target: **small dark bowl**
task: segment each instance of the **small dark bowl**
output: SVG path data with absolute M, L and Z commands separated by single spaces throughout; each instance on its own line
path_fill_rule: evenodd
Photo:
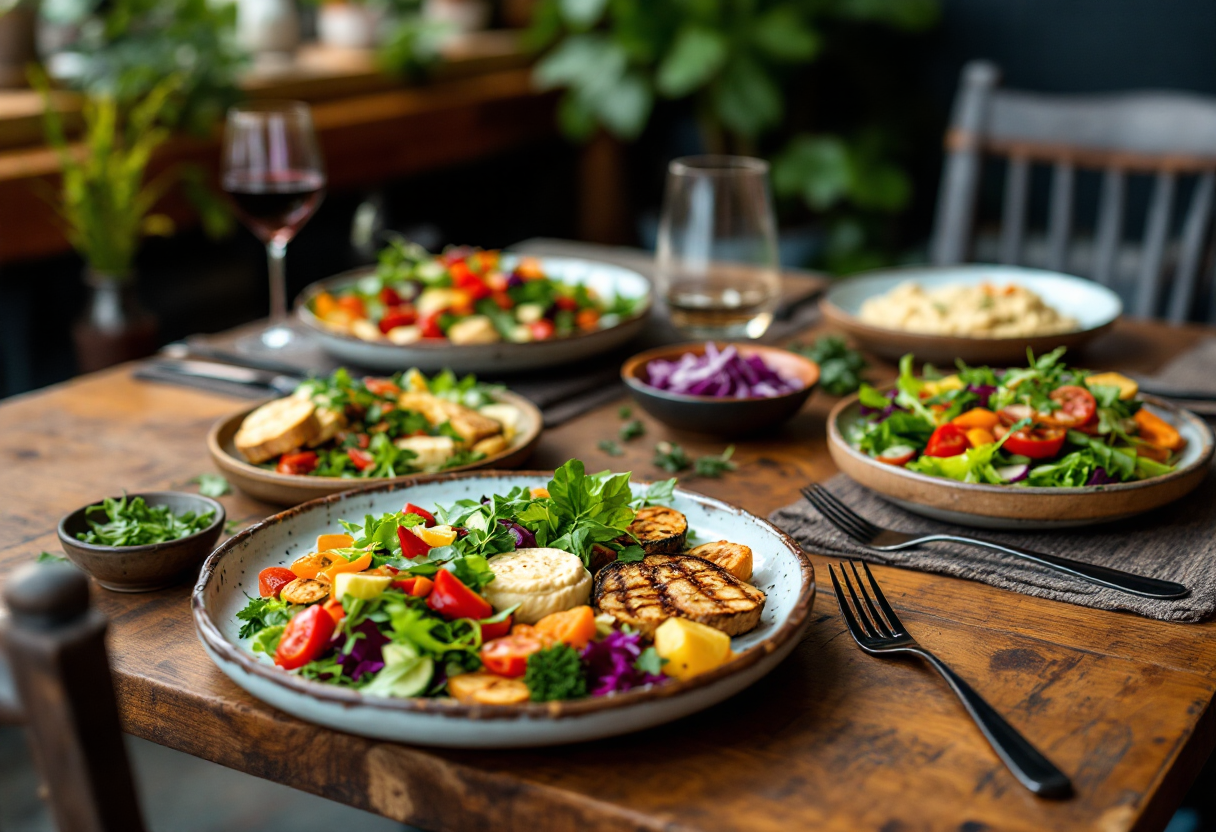
M 660 421 L 680 430 L 722 436 L 731 436 L 752 433 L 784 422 L 797 413 L 810 395 L 819 378 L 819 367 L 815 362 L 787 350 L 756 344 L 731 342 L 742 357 L 759 355 L 769 367 L 785 377 L 799 380 L 804 384 L 801 389 L 776 397 L 723 398 L 677 394 L 653 387 L 646 383 L 646 365 L 657 358 L 676 362 L 684 353 L 705 354 L 705 344 L 701 342 L 661 347 L 638 354 L 627 360 L 622 367 L 621 376 L 637 403 L 648 413 Z M 719 349 L 724 349 L 729 343 L 715 343 Z
M 89 531 L 85 513 L 89 506 L 83 507 L 61 518 L 57 529 L 59 540 L 68 558 L 105 588 L 117 592 L 146 592 L 176 584 L 197 573 L 197 568 L 215 547 L 225 523 L 225 509 L 216 500 L 197 494 L 166 491 L 132 494 L 128 497 L 141 497 L 151 506 L 167 505 L 176 514 L 214 510 L 213 522 L 202 530 L 186 537 L 157 544 L 117 547 L 86 543 L 76 538 L 77 533 Z M 99 505 L 100 500 L 89 505 Z

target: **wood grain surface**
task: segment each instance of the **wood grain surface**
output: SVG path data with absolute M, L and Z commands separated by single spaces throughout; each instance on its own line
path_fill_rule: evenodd
M 1078 794 L 1067 802 L 1038 800 L 1016 784 L 937 676 L 918 663 L 865 657 L 848 636 L 829 588 L 822 587 L 807 637 L 774 673 L 738 696 L 698 715 L 640 734 L 556 749 L 494 752 L 442 751 L 378 742 L 311 726 L 261 704 L 230 682 L 206 659 L 189 616 L 188 586 L 132 597 L 94 588 L 95 605 L 110 617 L 110 650 L 124 730 L 169 747 L 429 829 L 559 832 L 566 830 L 958 830 L 1161 830 L 1216 741 L 1211 702 L 1216 691 L 1216 624 L 1171 624 L 1047 601 L 941 576 L 875 566 L 876 575 L 907 625 L 1074 779 Z M 181 488 L 210 467 L 203 438 L 212 419 L 243 404 L 220 396 L 135 382 L 122 367 L 0 404 L 0 502 L 0 580 L 42 550 L 56 550 L 54 524 L 62 513 L 121 489 Z M 817 392 L 796 419 L 766 437 L 736 443 L 739 470 L 717 481 L 687 476 L 685 485 L 764 514 L 795 499 L 798 487 L 835 473 L 825 446 L 824 419 L 834 399 Z M 550 468 L 573 456 L 649 478 L 662 475 L 650 464 L 655 440 L 677 440 L 693 455 L 720 451 L 723 443 L 671 432 L 642 415 L 648 434 L 625 445 L 627 456 L 612 459 L 595 450 L 597 440 L 615 435 L 620 419 L 613 403 L 545 434 L 531 467 Z M 1125 321 L 1075 360 L 1086 366 L 1150 372 L 1212 330 Z M 230 517 L 244 524 L 270 513 L 269 507 L 234 494 L 223 499 Z M 894 375 L 885 364 L 872 374 L 878 381 Z M 810 553 L 821 574 L 828 561 Z

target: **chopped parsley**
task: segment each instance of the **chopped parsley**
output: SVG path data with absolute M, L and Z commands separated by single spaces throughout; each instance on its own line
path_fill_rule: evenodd
M 197 483 L 199 494 L 213 498 L 217 498 L 225 495 L 231 492 L 231 488 L 229 483 L 226 478 L 219 474 L 207 473 L 202 473 L 191 481 Z
M 618 457 L 624 455 L 624 451 L 616 441 L 610 439 L 600 440 L 597 446 L 598 449 L 609 456 Z
M 816 362 L 820 369 L 819 387 L 827 393 L 838 396 L 847 395 L 857 391 L 862 383 L 862 372 L 868 365 L 860 353 L 849 348 L 843 337 L 827 336 L 817 339 L 813 344 L 803 345 L 794 345 L 793 350 Z
M 655 466 L 672 473 L 676 473 L 692 466 L 692 462 L 682 447 L 674 443 L 664 441 L 656 444 L 654 457 L 652 461 Z
M 169 506 L 149 506 L 141 496 L 129 498 L 125 495 L 120 499 L 107 498 L 100 504 L 89 506 L 85 512 L 85 518 L 91 530 L 77 533 L 76 537 L 86 543 L 116 547 L 156 544 L 183 538 L 199 532 L 211 524 L 214 516 L 213 509 L 202 513 L 188 512 L 175 515 Z
M 736 464 L 729 460 L 734 451 L 734 445 L 727 447 L 721 455 L 715 456 L 708 455 L 697 458 L 694 465 L 694 470 L 697 475 L 710 478 L 720 478 L 723 473 L 736 470 Z
M 538 651 L 529 656 L 524 680 L 532 700 L 537 702 L 558 701 L 583 697 L 587 695 L 587 686 L 580 656 L 577 651 L 567 645 L 558 644 L 552 647 Z
M 622 441 L 628 442 L 645 434 L 645 426 L 639 419 L 632 419 L 621 426 L 618 433 L 619 437 Z

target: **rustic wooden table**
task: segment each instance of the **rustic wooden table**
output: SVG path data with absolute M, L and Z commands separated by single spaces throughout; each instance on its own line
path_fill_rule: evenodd
M 576 746 L 532 751 L 456 752 L 383 743 L 315 727 L 263 705 L 229 682 L 201 651 L 188 610 L 188 586 L 140 596 L 95 590 L 96 605 L 111 618 L 111 658 L 126 731 L 233 768 L 430 829 L 443 830 L 889 830 L 1161 830 L 1216 742 L 1212 703 L 1216 690 L 1216 624 L 1170 624 L 1042 600 L 945 577 L 876 566 L 877 576 L 907 624 L 1073 778 L 1078 794 L 1062 803 L 1038 800 L 1015 783 L 936 675 L 919 664 L 867 658 L 848 637 L 831 592 L 821 584 L 809 632 L 791 657 L 770 676 L 729 701 L 693 717 L 645 733 Z M 0 580 L 42 550 L 58 550 L 53 528 L 61 513 L 122 489 L 187 488 L 195 475 L 211 470 L 203 440 L 210 422 L 242 404 L 216 395 L 138 383 L 121 367 L 0 404 Z M 687 479 L 690 486 L 763 514 L 796 498 L 798 487 L 834 473 L 824 442 L 824 418 L 833 400 L 817 393 L 802 413 L 774 436 L 738 444 L 739 471 L 720 480 Z M 652 444 L 667 437 L 698 453 L 721 451 L 721 444 L 670 432 L 653 422 L 620 460 L 595 451 L 596 440 L 615 434 L 619 421 L 614 403 L 546 433 L 531 466 L 549 469 L 572 456 L 653 477 Z M 1083 356 L 1088 366 L 1150 372 L 1212 330 L 1127 321 Z M 272 508 L 235 494 L 224 499 L 231 518 L 250 523 Z M 811 553 L 821 578 L 827 561 Z

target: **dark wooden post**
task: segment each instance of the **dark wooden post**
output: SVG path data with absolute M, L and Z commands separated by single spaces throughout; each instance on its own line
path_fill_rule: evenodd
M 144 826 L 123 741 L 105 646 L 106 621 L 103 615 L 89 607 L 89 584 L 82 572 L 63 564 L 32 564 L 16 571 L 3 587 L 2 597 L 12 616 L 6 621 L 0 618 L 0 646 L 7 650 L 18 695 L 30 734 L 34 758 L 50 796 L 51 807 L 60 832 L 143 832 Z

